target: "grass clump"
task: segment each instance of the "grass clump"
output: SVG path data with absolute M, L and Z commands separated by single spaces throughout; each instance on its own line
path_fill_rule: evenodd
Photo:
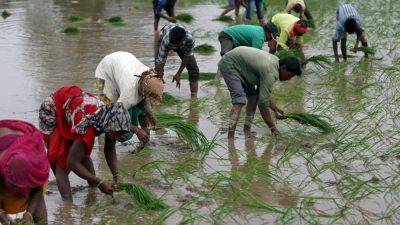
M 195 47 L 194 47 L 193 51 L 198 53 L 202 53 L 205 54 L 214 52 L 217 50 L 214 47 L 214 46 L 207 44 L 201 44 L 203 45 L 199 45 Z
M 323 55 L 317 55 L 313 56 L 307 59 L 302 63 L 305 64 L 306 64 L 310 62 L 314 63 L 322 67 L 325 67 L 325 64 L 331 65 L 332 63 L 330 57 L 331 56 Z
M 79 32 L 79 29 L 76 27 L 68 27 L 64 29 L 63 32 L 67 34 L 75 34 Z
M 209 144 L 208 140 L 202 132 L 196 128 L 196 126 L 180 116 L 163 112 L 158 112 L 155 114 L 158 121 L 158 125 L 162 128 L 167 128 L 173 130 L 183 142 L 193 149 L 202 150 L 208 146 Z
M 215 76 L 215 73 L 200 73 L 199 76 L 199 80 L 214 80 Z M 183 73 L 182 74 L 181 79 L 184 80 L 188 80 L 189 78 L 189 76 L 187 72 Z
M 121 183 L 119 186 L 120 189 L 126 191 L 126 193 L 132 197 L 136 204 L 146 209 L 153 210 L 157 210 L 164 209 L 167 207 L 165 203 L 159 199 L 154 196 L 151 192 L 144 187 L 138 184 Z
M 191 23 L 194 19 L 194 18 L 191 14 L 187 13 L 183 13 L 179 14 L 176 16 L 175 17 L 176 20 L 181 21 L 187 23 Z
M 218 17 L 213 20 L 215 21 L 230 22 L 234 21 L 234 19 L 230 16 L 229 16 L 223 15 L 225 16 L 218 16 Z
M 357 51 L 361 51 L 365 53 L 366 54 L 375 54 L 376 50 L 376 49 L 372 47 L 360 46 L 362 47 L 358 47 L 357 50 Z
M 84 17 L 80 16 L 69 16 L 68 19 L 69 22 L 78 22 L 83 21 L 86 19 Z
M 164 92 L 162 98 L 161 103 L 164 105 L 176 105 L 182 103 L 182 100 L 177 98 L 170 94 L 166 92 Z
M 316 27 L 315 22 L 313 19 L 309 19 L 311 20 L 307 20 L 307 23 L 308 27 L 313 28 L 315 28 Z
M 8 10 L 3 10 L 2 14 L 1 15 L 3 19 L 5 19 L 13 14 L 7 11 Z
M 322 119 L 318 115 L 302 112 L 297 112 L 295 113 L 290 113 L 286 115 L 286 118 L 293 119 L 301 123 L 306 125 L 310 125 L 315 127 L 323 131 L 324 132 L 331 132 L 335 129 L 329 123 Z
M 119 16 L 113 16 L 115 17 L 111 17 L 106 20 L 108 23 L 114 26 L 124 26 L 125 24 L 124 20 Z

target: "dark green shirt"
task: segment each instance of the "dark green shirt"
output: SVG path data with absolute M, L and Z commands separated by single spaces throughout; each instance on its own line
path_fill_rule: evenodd
M 261 26 L 249 25 L 233 25 L 235 26 L 231 26 L 224 29 L 224 32 L 229 35 L 232 39 L 233 43 L 235 47 L 243 46 L 247 46 L 259 49 L 261 49 L 266 39 L 265 36 L 263 28 Z

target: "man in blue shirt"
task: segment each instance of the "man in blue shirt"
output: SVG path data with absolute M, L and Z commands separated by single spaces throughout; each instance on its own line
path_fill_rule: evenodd
M 174 7 L 176 3 L 176 0 L 153 0 L 153 7 L 155 19 L 154 20 L 154 30 L 157 31 L 158 29 L 158 25 L 160 18 L 163 18 L 171 22 L 175 23 L 176 21 L 174 18 Z M 165 10 L 168 16 L 167 16 L 163 14 L 162 13 L 163 8 Z
M 358 45 L 361 40 L 362 46 L 368 47 L 368 45 L 364 30 L 364 26 L 362 22 L 359 14 L 355 8 L 350 4 L 341 4 L 337 11 L 337 21 L 336 30 L 334 35 L 332 39 L 333 45 L 333 49 L 335 57 L 335 62 L 339 62 L 339 57 L 337 47 L 337 42 L 341 41 L 341 49 L 344 61 L 348 60 L 347 59 L 347 49 L 346 45 L 347 37 L 347 33 L 352 34 L 356 33 L 357 38 L 355 46 L 352 50 L 353 52 L 357 52 Z M 364 57 L 368 57 L 367 53 Z

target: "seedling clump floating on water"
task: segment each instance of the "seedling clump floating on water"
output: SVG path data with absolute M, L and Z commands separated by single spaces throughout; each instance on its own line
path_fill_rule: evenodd
M 86 19 L 84 17 L 80 16 L 70 16 L 69 18 L 68 16 L 68 21 L 71 22 L 78 22 L 83 21 Z
M 79 29 L 76 27 L 68 27 L 64 29 L 63 32 L 67 34 L 75 34 L 79 32 Z
M 109 22 L 108 23 L 114 26 L 124 26 L 125 24 L 124 20 L 119 16 L 113 16 L 115 17 L 111 17 L 105 21 Z
M 325 64 L 331 65 L 332 63 L 330 58 L 332 57 L 325 55 L 316 55 L 314 56 L 313 56 L 305 60 L 303 64 L 307 64 L 308 62 L 312 62 L 322 67 L 325 67 Z
M 146 209 L 154 210 L 158 210 L 163 209 L 167 207 L 165 203 L 159 199 L 154 196 L 151 192 L 144 187 L 138 184 L 135 184 L 123 183 L 119 185 L 120 190 L 125 190 L 131 197 L 135 202 L 138 205 L 145 208 Z
M 324 132 L 330 132 L 334 130 L 334 129 L 329 123 L 324 120 L 320 118 L 320 116 L 303 112 L 298 112 L 294 113 L 290 113 L 286 115 L 286 119 L 287 118 L 293 119 L 301 123 L 306 125 L 310 125 L 315 127 L 323 131 Z
M 181 21 L 187 23 L 191 23 L 194 19 L 194 17 L 190 14 L 186 13 L 182 13 L 176 16 L 175 17 L 176 20 Z
M 215 73 L 200 73 L 199 76 L 199 80 L 214 80 L 215 76 Z M 188 80 L 189 78 L 189 76 L 187 72 L 183 73 L 182 74 L 181 79 L 184 80 Z
M 4 19 L 5 19 L 13 14 L 11 14 L 11 13 L 6 10 L 4 10 L 1 15 L 3 18 Z
M 223 16 L 220 16 L 214 19 L 216 21 L 228 22 L 232 22 L 233 20 L 234 19 L 230 16 L 225 16 L 227 15 Z
M 201 44 L 203 45 L 199 45 L 194 48 L 193 51 L 199 53 L 203 53 L 203 54 L 215 52 L 217 50 L 214 47 L 214 46 L 207 44 Z

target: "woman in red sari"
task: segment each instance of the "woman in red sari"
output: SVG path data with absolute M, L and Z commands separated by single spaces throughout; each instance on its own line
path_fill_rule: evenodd
M 47 183 L 49 175 L 49 167 L 44 144 L 42 140 L 42 134 L 32 124 L 16 120 L 0 120 L 0 222 L 3 224 L 11 224 L 11 218 L 7 215 L 26 211 L 23 215 L 23 222 L 31 222 L 47 224 L 47 213 L 44 198 L 43 187 Z
M 105 158 L 114 178 L 114 184 L 118 185 L 120 181 L 118 177 L 117 162 L 115 147 L 116 140 L 121 141 L 125 141 L 128 136 L 130 121 L 128 111 L 123 107 L 122 103 L 115 103 L 104 105 L 93 95 L 85 92 L 80 88 L 76 86 L 66 86 L 57 90 L 42 103 L 39 112 L 39 120 L 40 128 L 44 136 L 44 140 L 48 147 L 48 155 L 50 166 L 54 172 L 59 190 L 63 199 L 67 201 L 72 201 L 72 195 L 68 175 L 71 170 L 83 179 L 87 180 L 90 187 L 98 187 L 103 193 L 112 195 L 114 190 L 111 184 L 108 182 L 96 177 L 92 161 L 90 157 L 93 148 L 95 137 L 103 133 L 106 134 L 104 150 Z

